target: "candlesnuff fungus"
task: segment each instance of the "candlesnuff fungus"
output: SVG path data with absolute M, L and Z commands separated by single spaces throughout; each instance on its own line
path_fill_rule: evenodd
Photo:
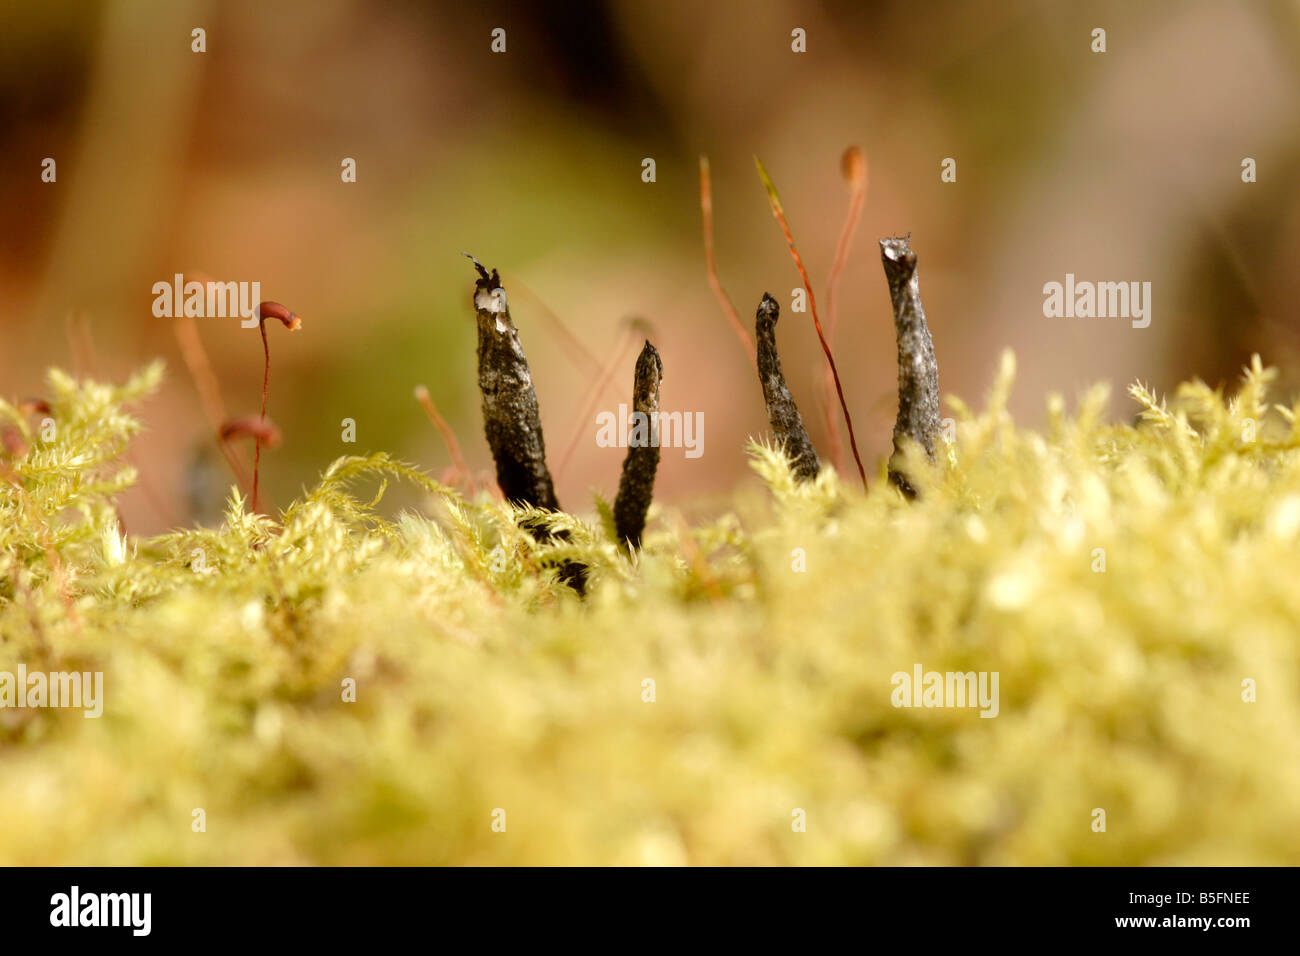
M 658 428 L 659 394 L 663 373 L 662 361 L 655 347 L 647 340 L 638 358 L 635 369 L 633 394 L 634 422 L 613 511 L 618 540 L 631 548 L 639 548 L 647 514 L 653 496 L 653 489 L 660 456 Z
M 916 498 L 917 492 L 906 476 L 895 468 L 900 452 L 900 438 L 917 442 L 932 459 L 941 425 L 940 417 L 937 362 L 919 291 L 916 254 L 911 250 L 909 236 L 880 239 L 882 259 L 893 306 L 897 340 L 899 376 L 899 409 L 894 431 L 895 454 L 890 466 L 890 479 L 908 498 Z
M 779 314 L 779 305 L 770 294 L 764 293 L 756 313 L 757 366 L 771 427 L 777 442 L 782 445 L 796 477 L 802 481 L 815 479 L 820 470 L 820 463 L 793 398 L 785 382 L 775 340 L 775 327 Z
M 498 483 L 505 500 L 550 511 L 560 510 L 547 464 L 537 397 L 531 379 L 531 373 L 510 314 L 506 294 L 496 269 L 489 273 L 474 256 L 464 253 L 473 263 L 478 273 L 473 299 L 478 328 L 478 369 L 485 434 L 495 462 Z M 588 568 L 581 563 L 567 560 L 560 564 L 557 576 L 580 594 L 584 594 Z M 567 531 L 551 532 L 544 524 L 529 519 L 520 525 L 540 542 L 568 539 Z
M 537 399 L 527 361 L 519 341 L 518 332 L 511 319 L 505 291 L 495 268 L 490 274 L 476 258 L 464 253 L 472 261 L 479 275 L 473 292 L 478 332 L 478 370 L 485 434 L 496 465 L 498 485 L 507 500 L 549 510 L 559 510 L 551 475 L 545 460 L 545 448 Z

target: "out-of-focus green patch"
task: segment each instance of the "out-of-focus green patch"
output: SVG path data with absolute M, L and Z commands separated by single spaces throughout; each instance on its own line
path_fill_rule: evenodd
M 952 435 L 936 465 L 916 456 L 906 464 L 922 497 L 908 504 L 879 476 L 865 496 L 826 470 L 814 484 L 795 484 L 780 453 L 752 444 L 753 465 L 769 489 L 701 527 L 655 510 L 641 553 L 625 556 L 600 517 L 544 516 L 569 534 L 543 546 L 520 528 L 523 516 L 485 495 L 471 501 L 390 457 L 343 458 L 277 519 L 252 515 L 234 493 L 223 524 L 140 541 L 120 534 L 113 499 L 135 477 L 119 458 L 140 423 L 122 408 L 158 384 L 157 366 L 118 388 L 52 373 L 48 416 L 0 403 L 8 451 L 0 460 L 0 671 L 102 671 L 103 717 L 72 710 L 0 708 L 0 863 L 171 863 L 1300 864 L 1300 431 L 1295 408 L 1266 405 L 1267 372 L 1256 361 L 1235 398 L 1188 384 L 1166 402 L 1135 386 L 1142 413 L 1136 427 L 1103 424 L 1104 388 L 1084 396 L 1073 419 L 1054 395 L 1046 434 L 1016 428 L 1005 410 L 1014 370 L 1008 356 L 982 415 L 955 401 Z M 998 716 L 985 720 L 976 708 L 895 708 L 891 677 L 920 665 L 927 671 L 999 673 Z M 427 494 L 427 507 L 389 522 L 372 510 L 387 481 L 409 482 Z M 565 559 L 590 567 L 585 601 L 556 578 Z

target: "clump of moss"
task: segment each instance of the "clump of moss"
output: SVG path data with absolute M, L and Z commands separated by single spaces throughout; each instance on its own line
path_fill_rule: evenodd
M 730 512 L 695 528 L 656 507 L 636 553 L 619 547 L 606 505 L 594 521 L 563 513 L 521 512 L 481 494 L 472 501 L 390 457 L 342 458 L 277 519 L 255 514 L 233 493 L 222 525 L 140 540 L 120 533 L 113 500 L 135 477 L 120 456 L 140 422 L 123 409 L 159 382 L 156 366 L 119 388 L 52 373 L 48 438 L 18 407 L 0 403 L 0 426 L 16 430 L 0 479 L 0 669 L 103 671 L 103 717 L 68 710 L 0 709 L 0 861 L 7 864 L 454 863 L 1256 864 L 1300 862 L 1294 807 L 1300 804 L 1300 407 L 1269 408 L 1264 395 L 1271 375 L 1256 360 L 1233 398 L 1190 384 L 1166 403 L 1135 387 L 1142 414 L 1135 426 L 1104 424 L 1105 389 L 1089 391 L 1073 416 L 1052 396 L 1045 434 L 1018 428 L 1005 410 L 1014 370 L 1008 356 L 982 414 L 953 401 L 955 426 L 932 460 L 918 447 L 902 463 L 920 498 L 907 502 L 880 473 L 867 494 L 843 485 L 831 467 L 800 483 L 779 450 L 750 446 L 763 491 L 739 491 Z M 1001 701 L 995 720 L 968 708 L 894 708 L 890 675 L 918 664 L 933 671 L 998 671 Z M 388 480 L 412 481 L 428 493 L 428 509 L 389 521 L 374 510 Z M 589 569 L 585 599 L 559 576 L 568 561 Z M 1094 808 L 1106 810 L 1106 831 L 1094 831 Z

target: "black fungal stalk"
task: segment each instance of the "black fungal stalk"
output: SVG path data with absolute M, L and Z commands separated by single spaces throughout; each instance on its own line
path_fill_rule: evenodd
M 473 298 L 478 328 L 478 366 L 485 434 L 496 465 L 497 479 L 503 496 L 510 502 L 551 511 L 560 511 L 546 457 L 538 403 L 529 367 L 510 315 L 505 291 L 495 268 L 490 275 L 478 260 L 467 253 L 479 274 Z M 587 566 L 567 559 L 558 565 L 558 577 L 581 595 L 585 593 Z M 551 531 L 543 521 L 526 519 L 519 524 L 540 543 L 569 540 L 568 531 Z
M 498 484 L 506 500 L 549 510 L 559 510 L 551 475 L 547 466 L 538 403 L 527 361 L 510 315 L 505 291 L 495 269 L 489 274 L 478 260 L 466 253 L 479 274 L 474 293 L 478 332 L 478 369 L 485 434 L 496 465 Z
M 918 443 L 932 459 L 941 425 L 940 416 L 937 360 L 920 295 L 916 255 L 910 248 L 910 233 L 907 237 L 880 239 L 882 259 L 893 306 L 898 348 L 899 383 L 899 409 L 894 431 L 894 457 L 890 464 L 890 479 L 906 497 L 916 498 L 917 492 L 907 477 L 895 467 L 901 451 L 900 440 L 909 439 Z
M 640 546 L 647 513 L 652 500 L 655 479 L 660 457 L 658 416 L 663 367 L 659 353 L 647 339 L 639 356 L 635 369 L 633 395 L 634 422 L 613 511 L 618 540 L 634 550 Z
M 785 382 L 775 340 L 775 327 L 779 314 L 779 305 L 770 294 L 765 292 L 756 313 L 757 364 L 770 424 L 776 440 L 784 449 L 797 479 L 803 481 L 815 479 L 820 470 L 820 463 L 793 398 Z

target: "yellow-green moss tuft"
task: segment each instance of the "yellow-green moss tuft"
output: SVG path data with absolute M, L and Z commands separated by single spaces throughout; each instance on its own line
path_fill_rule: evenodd
M 565 514 L 534 516 L 569 535 L 540 546 L 509 508 L 484 496 L 471 501 L 388 456 L 341 459 L 277 520 L 251 515 L 235 493 L 222 526 L 139 540 L 120 536 L 113 499 L 135 478 L 120 456 L 140 422 L 122 409 L 160 381 L 156 365 L 119 388 L 51 373 L 50 441 L 16 407 L 0 402 L 0 425 L 16 428 L 28 449 L 0 466 L 0 670 L 103 671 L 104 716 L 87 720 L 76 710 L 0 709 L 0 863 L 530 863 L 1300 864 L 1300 409 L 1267 406 L 1268 372 L 1256 360 L 1232 399 L 1192 383 L 1166 401 L 1135 385 L 1141 415 L 1134 426 L 1103 424 L 1104 388 L 1085 395 L 1074 418 L 1051 396 L 1045 434 L 1017 428 L 1005 410 L 1015 366 L 1008 356 L 982 415 L 954 401 L 955 434 L 933 465 L 920 453 L 906 463 L 921 498 L 907 503 L 879 475 L 866 496 L 825 468 L 815 483 L 795 483 L 781 454 L 759 443 L 750 447 L 765 493 L 738 492 L 731 512 L 693 529 L 668 510 L 652 511 L 642 550 L 629 558 L 610 536 L 608 505 L 589 521 Z M 1000 710 L 894 708 L 891 674 L 924 670 L 999 672 Z M 428 493 L 428 512 L 386 520 L 373 511 L 385 480 L 412 481 Z M 585 601 L 556 578 L 566 559 L 591 569 Z M 1093 831 L 1094 808 L 1106 810 L 1106 832 Z M 791 829 L 795 809 L 806 811 L 806 833 Z M 194 809 L 205 810 L 206 832 L 192 831 Z M 493 832 L 495 809 L 506 811 L 506 832 Z M 1257 702 L 1243 701 L 1243 681 L 1254 681 Z

